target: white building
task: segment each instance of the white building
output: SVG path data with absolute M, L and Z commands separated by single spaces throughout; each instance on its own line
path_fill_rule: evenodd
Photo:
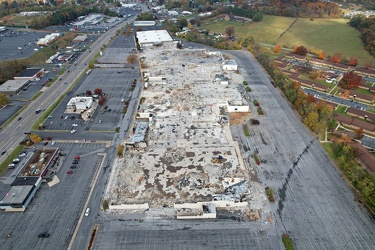
M 67 105 L 67 109 L 80 110 L 85 110 L 91 108 L 93 104 L 93 98 L 91 97 L 75 97 L 71 98 Z
M 235 60 L 226 60 L 225 62 L 224 60 L 223 67 L 222 65 L 223 70 L 229 70 L 234 71 L 238 69 L 238 66 Z
M 227 104 L 227 108 L 228 112 L 250 112 L 250 110 L 249 105 L 246 104 L 240 101 L 228 101 Z
M 180 14 L 176 11 L 168 11 L 168 15 L 173 16 L 177 16 Z
M 138 37 L 138 42 L 141 47 L 144 46 L 149 46 L 166 43 L 166 42 L 170 43 L 174 42 L 172 38 L 166 30 L 151 30 L 149 31 L 141 31 L 136 33 L 137 39 Z
M 180 14 L 185 15 L 192 15 L 192 12 L 186 11 L 182 11 L 182 13 Z
M 134 21 L 133 26 L 155 26 L 156 24 L 156 22 L 154 21 Z
M 41 46 L 45 46 L 47 45 L 58 38 L 59 36 L 60 38 L 60 33 L 52 33 L 50 34 L 49 34 L 44 37 L 39 39 L 36 43 L 36 45 Z

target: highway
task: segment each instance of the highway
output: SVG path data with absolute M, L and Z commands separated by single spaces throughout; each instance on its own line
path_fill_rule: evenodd
M 6 151 L 10 154 L 13 149 L 17 147 L 24 137 L 24 132 L 29 132 L 31 127 L 41 114 L 35 114 L 35 110 L 40 109 L 46 109 L 54 103 L 61 95 L 65 93 L 74 82 L 79 78 L 81 74 L 87 70 L 88 65 L 91 60 L 99 51 L 101 47 L 109 41 L 111 37 L 115 36 L 118 29 L 123 27 L 124 23 L 119 23 L 118 25 L 109 30 L 97 40 L 95 42 L 90 48 L 81 55 L 72 67 L 69 72 L 66 72 L 62 75 L 35 101 L 30 104 L 18 117 L 23 117 L 19 122 L 16 118 L 5 128 L 0 131 L 0 138 L 2 138 L 0 142 L 0 151 Z M 0 157 L 0 162 L 4 161 L 8 155 L 5 154 Z

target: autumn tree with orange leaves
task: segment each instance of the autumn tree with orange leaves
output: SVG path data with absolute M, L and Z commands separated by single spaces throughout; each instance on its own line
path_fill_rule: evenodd
M 277 44 L 274 48 L 274 52 L 276 53 L 280 53 L 281 49 L 281 46 Z
M 339 85 L 341 87 L 349 90 L 355 88 L 356 88 L 361 84 L 362 78 L 361 76 L 357 74 L 352 71 L 351 71 L 344 74 L 342 79 L 340 80 Z
M 327 56 L 325 52 L 324 51 L 320 51 L 317 57 L 319 59 L 323 59 L 324 60 Z
M 302 46 L 298 46 L 300 47 L 297 47 L 294 53 L 302 56 L 306 56 L 308 52 L 306 47 Z
M 342 60 L 342 53 L 336 53 L 335 55 L 331 57 L 331 61 L 336 63 L 340 63 Z
M 358 58 L 354 57 L 351 57 L 349 60 L 349 65 L 352 66 L 357 66 L 358 62 Z

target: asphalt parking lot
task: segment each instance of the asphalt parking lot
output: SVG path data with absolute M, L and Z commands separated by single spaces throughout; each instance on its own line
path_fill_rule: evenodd
M 84 76 L 81 80 L 82 82 L 78 84 L 76 88 L 74 88 L 71 94 L 66 96 L 58 107 L 51 114 L 52 118 L 47 118 L 44 123 L 46 126 L 46 130 L 71 130 L 75 128 L 79 134 L 84 131 L 107 131 L 112 132 L 118 124 L 122 115 L 121 113 L 123 106 L 122 100 L 130 99 L 132 94 L 131 88 L 131 84 L 136 74 L 136 72 L 130 68 L 122 68 L 118 69 L 94 69 L 88 76 Z M 97 108 L 89 121 L 85 122 L 84 120 L 80 119 L 78 114 L 65 114 L 66 105 L 73 96 L 78 95 L 84 95 L 87 90 L 91 90 L 93 93 L 96 88 L 101 88 L 104 94 L 106 94 L 107 98 L 103 108 Z M 109 78 L 111 82 L 109 86 L 106 84 Z M 107 110 L 103 113 L 104 107 L 107 106 Z M 73 124 L 77 124 L 77 127 L 73 127 Z
M 37 51 L 33 49 L 40 48 L 35 43 L 38 39 L 44 37 L 47 33 L 43 32 L 33 31 L 29 31 L 25 29 L 19 30 L 21 29 L 10 29 L 0 34 L 0 60 L 9 60 L 22 58 L 26 58 L 30 56 Z M 22 52 L 17 48 L 22 47 Z
M 131 54 L 133 54 L 133 49 L 135 49 L 135 45 L 134 38 L 132 35 L 126 36 L 127 35 L 122 35 L 117 37 L 116 37 L 103 53 L 103 56 L 99 57 L 97 61 L 100 63 L 105 63 L 103 64 L 109 63 L 114 64 L 112 63 L 125 64 L 129 67 L 133 66 L 127 62 L 127 57 Z
M 28 86 L 24 88 L 25 89 L 18 94 L 19 95 L 12 96 L 9 98 L 10 102 L 7 106 L 0 110 L 0 124 L 4 123 L 9 119 L 25 105 L 29 104 L 31 99 L 40 91 L 45 87 L 41 85 L 43 85 L 48 78 L 52 79 L 56 76 L 57 72 L 52 72 L 52 69 L 53 65 L 52 65 L 50 66 L 45 67 L 45 71 L 46 70 L 50 72 L 47 74 L 42 78 L 38 81 L 31 81 Z
M 364 110 L 371 110 L 375 111 L 372 107 L 369 106 L 358 101 L 351 100 L 342 98 L 325 93 L 312 90 L 308 88 L 303 87 L 302 89 L 306 94 L 310 94 L 319 99 L 327 100 L 327 101 L 335 103 L 344 105 L 346 106 Z
M 59 178 L 60 182 L 50 188 L 47 184 L 43 184 L 36 194 L 30 205 L 24 213 L 8 213 L 1 210 L 0 214 L 1 225 L 0 229 L 0 244 L 2 249 L 67 249 L 72 234 L 84 207 L 90 188 L 90 184 L 94 176 L 96 170 L 100 164 L 103 157 L 96 153 L 106 150 L 103 144 L 84 144 L 62 143 L 56 143 L 55 147 L 60 147 L 62 151 L 67 152 L 67 156 L 59 160 L 60 162 L 60 169 L 56 176 Z M 70 169 L 73 157 L 78 153 L 81 157 L 76 169 Z M 45 232 L 50 234 L 49 238 L 38 238 L 39 234 Z M 67 174 L 68 170 L 72 170 L 74 174 Z M 12 236 L 6 237 L 10 234 Z

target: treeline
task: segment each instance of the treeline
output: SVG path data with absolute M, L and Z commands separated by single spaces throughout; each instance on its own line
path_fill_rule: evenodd
M 334 153 L 337 159 L 337 162 L 340 168 L 344 173 L 347 178 L 352 184 L 359 192 L 368 206 L 370 207 L 374 214 L 375 208 L 375 177 L 368 172 L 368 171 L 363 169 L 363 167 L 356 163 L 356 159 L 357 155 L 355 149 L 351 146 L 345 143 L 341 142 L 335 142 L 333 149 L 334 149 Z
M 0 84 L 2 84 L 8 80 L 13 78 L 15 76 L 20 72 L 26 68 L 26 64 L 24 60 L 14 60 L 10 61 L 6 61 L 0 62 Z
M 34 3 L 21 2 L 13 1 L 9 3 L 6 1 L 4 1 L 0 3 L 0 17 L 2 17 L 7 16 L 7 15 L 21 12 L 40 11 L 51 11 L 57 9 L 57 7 L 55 6 L 46 5 L 42 5 Z
M 318 104 L 315 98 L 311 95 L 306 95 L 302 90 L 299 83 L 292 82 L 283 74 L 278 71 L 273 65 L 271 58 L 267 54 L 263 53 L 261 48 L 255 44 L 250 45 L 252 46 L 248 46 L 248 50 L 251 51 L 266 70 L 274 81 L 274 85 L 280 88 L 284 94 L 288 99 L 301 116 L 303 121 L 305 125 L 309 127 L 313 132 L 318 133 L 326 129 L 334 128 L 336 123 L 333 117 L 333 109 L 330 105 L 323 103 Z
M 314 0 L 307 0 L 303 1 L 299 0 L 269 0 L 259 7 L 259 9 L 262 13 L 272 15 L 277 15 L 295 17 L 323 18 L 337 18 L 341 16 L 341 11 L 337 3 L 327 2 L 321 2 Z
M 262 20 L 263 19 L 263 15 L 259 11 L 251 9 L 247 9 L 243 8 L 233 7 L 229 6 L 227 9 L 227 14 L 232 13 L 233 15 L 250 18 L 257 22 Z
M 363 16 L 355 16 L 349 21 L 349 25 L 359 30 L 361 34 L 360 33 L 360 37 L 364 44 L 365 48 L 371 55 L 375 57 L 375 17 L 371 17 L 367 18 Z
M 101 13 L 110 16 L 118 16 L 115 12 L 110 11 L 108 8 L 103 5 L 97 5 L 92 7 L 80 6 L 69 5 L 65 5 L 60 8 L 52 13 L 53 14 L 43 16 L 39 16 L 31 20 L 28 24 L 31 27 L 35 29 L 41 29 L 47 26 L 52 25 L 61 25 L 67 22 L 75 20 L 78 16 L 86 15 L 92 13 Z

